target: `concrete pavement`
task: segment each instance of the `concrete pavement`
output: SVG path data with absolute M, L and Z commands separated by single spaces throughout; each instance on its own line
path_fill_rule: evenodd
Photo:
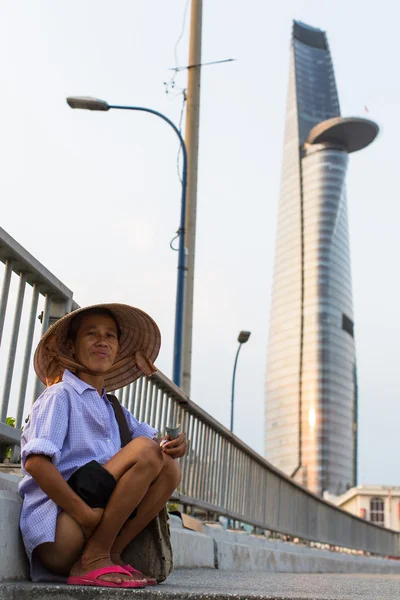
M 0 584 L 0 600 L 69 600 L 74 598 L 78 600 L 126 600 L 134 595 L 141 600 L 155 600 L 159 599 L 170 600 L 230 600 L 261 599 L 270 600 L 400 600 L 400 575 L 285 574 L 281 573 L 238 573 L 208 569 L 182 569 L 174 571 L 165 583 L 159 586 L 142 590 L 118 590 L 102 588 L 88 588 L 49 584 L 37 584 L 22 582 L 4 582 Z

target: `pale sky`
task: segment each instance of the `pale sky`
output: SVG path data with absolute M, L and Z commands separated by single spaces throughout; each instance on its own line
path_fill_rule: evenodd
M 382 130 L 376 143 L 349 159 L 348 193 L 356 342 L 359 378 L 359 483 L 400 484 L 398 467 L 400 403 L 397 257 L 399 253 L 398 157 L 400 84 L 398 62 L 398 8 L 394 1 L 383 0 L 371 10 L 365 1 L 287 0 L 278 4 L 263 0 L 204 0 L 203 62 L 235 57 L 238 61 L 202 69 L 199 178 L 192 381 L 192 399 L 224 424 L 229 425 L 231 380 L 239 330 L 247 329 L 253 332 L 240 357 L 236 376 L 236 434 L 257 451 L 263 453 L 264 391 L 269 312 L 277 219 L 292 18 L 328 31 L 343 116 L 366 116 L 377 121 Z M 64 101 L 67 95 L 92 95 L 113 103 L 139 105 L 159 110 L 178 124 L 187 72 L 178 74 L 175 88 L 166 96 L 164 82 L 170 80 L 175 63 L 174 46 L 180 34 L 187 0 L 67 0 L 2 0 L 0 7 L 0 132 L 0 161 L 1 226 L 69 287 L 80 305 L 109 301 L 124 302 L 140 307 L 153 316 L 162 330 L 163 344 L 157 366 L 171 377 L 177 255 L 168 246 L 179 224 L 180 184 L 176 170 L 178 143 L 173 131 L 156 116 L 125 112 L 93 113 L 71 110 Z M 184 34 L 177 50 L 179 66 L 188 64 L 189 13 Z M 7 348 L 1 348 L 0 359 L 4 365 Z

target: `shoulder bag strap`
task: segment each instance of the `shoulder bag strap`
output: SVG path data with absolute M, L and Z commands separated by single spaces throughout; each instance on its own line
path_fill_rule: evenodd
M 121 441 L 121 447 L 126 446 L 132 439 L 131 433 L 130 433 L 126 418 L 120 403 L 116 396 L 111 394 L 107 394 L 107 398 L 108 398 L 112 406 L 119 429 Z

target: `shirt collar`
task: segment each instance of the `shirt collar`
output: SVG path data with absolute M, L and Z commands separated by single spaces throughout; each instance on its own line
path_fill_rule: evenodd
M 77 393 L 81 395 L 84 391 L 89 390 L 87 389 L 97 391 L 94 387 L 80 379 L 66 368 L 63 375 L 63 381 L 71 386 Z M 101 396 L 104 400 L 106 397 L 106 391 L 103 387 Z

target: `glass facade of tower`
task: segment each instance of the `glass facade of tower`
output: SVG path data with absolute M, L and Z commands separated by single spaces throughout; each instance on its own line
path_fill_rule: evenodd
M 356 372 L 345 178 L 348 158 L 345 144 L 329 142 L 310 144 L 307 139 L 311 129 L 319 123 L 341 115 L 331 57 L 325 33 L 296 22 L 293 29 L 280 201 L 270 322 L 266 390 L 265 433 L 265 453 L 268 461 L 318 494 L 328 490 L 333 493 L 341 493 L 355 484 L 356 420 Z

